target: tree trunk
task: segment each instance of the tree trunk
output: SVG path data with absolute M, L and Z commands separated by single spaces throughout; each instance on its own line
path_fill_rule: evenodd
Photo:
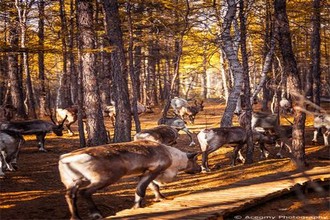
M 26 109 L 27 107 L 28 115 L 32 118 L 37 118 L 35 107 L 34 95 L 33 93 L 32 82 L 29 67 L 28 52 L 24 50 L 22 58 L 23 62 L 23 70 L 26 77 L 26 96 L 27 104 Z M 18 13 L 19 23 L 21 38 L 21 48 L 26 48 L 26 39 L 27 11 L 30 7 L 27 2 L 20 2 L 16 0 L 15 3 Z
M 47 95 L 45 85 L 45 71 L 44 66 L 45 68 L 44 59 L 44 25 L 45 13 L 44 8 L 45 10 L 45 4 L 44 0 L 40 0 L 38 4 L 39 11 L 38 36 L 38 40 L 39 50 L 38 54 L 39 80 L 39 114 L 41 117 L 45 116 L 49 114 L 49 110 L 48 108 L 49 104 L 47 104 Z
M 240 37 L 242 62 L 243 70 L 244 87 L 243 90 L 244 95 L 242 100 L 245 104 L 246 114 L 246 122 L 245 127 L 247 135 L 247 146 L 246 159 L 245 163 L 250 164 L 253 162 L 253 154 L 254 150 L 253 139 L 253 135 L 251 127 L 252 109 L 252 105 L 250 101 L 250 84 L 249 75 L 248 56 L 246 48 L 246 19 L 247 15 L 245 11 L 245 9 L 244 0 L 240 0 L 239 5 L 240 11 L 239 9 L 240 29 L 240 33 L 241 33 Z
M 320 0 L 314 0 L 313 3 L 312 25 L 313 31 L 312 30 L 311 42 L 311 61 L 312 61 L 310 69 L 310 74 L 312 77 L 312 85 L 313 91 L 312 93 L 313 101 L 316 105 L 320 106 L 321 81 L 321 77 L 320 58 L 321 60 L 320 49 L 321 42 L 320 35 L 320 27 L 321 19 L 320 12 L 321 8 L 320 4 Z
M 131 140 L 131 110 L 128 91 L 127 72 L 126 61 L 124 49 L 122 32 L 120 24 L 121 24 L 119 15 L 118 4 L 117 0 L 103 1 L 105 13 L 107 26 L 107 32 L 110 45 L 113 49 L 112 54 L 112 67 L 111 69 L 113 72 L 115 107 L 116 111 L 116 119 L 114 139 L 115 142 L 123 142 Z
M 278 29 L 279 43 L 284 65 L 284 72 L 287 73 L 288 78 L 287 81 L 288 90 L 292 96 L 293 106 L 298 107 L 305 109 L 304 102 L 304 98 L 299 94 L 303 94 L 299 77 L 299 73 L 297 68 L 297 64 L 295 58 L 292 47 L 290 31 L 289 26 L 289 22 L 287 17 L 286 8 L 286 0 L 275 0 L 274 3 L 276 23 Z M 306 166 L 305 145 L 305 120 L 306 116 L 303 112 L 296 108 L 294 108 L 294 122 L 292 134 L 292 152 L 293 158 L 295 162 L 298 166 Z
M 81 1 L 78 2 L 78 12 L 79 36 L 79 40 L 81 43 L 82 74 L 83 76 L 84 98 L 84 104 L 87 108 L 85 109 L 87 126 L 87 146 L 94 146 L 101 145 L 107 143 L 107 135 L 104 123 L 99 94 L 97 77 L 96 72 L 96 56 L 93 51 L 95 48 L 95 34 L 93 28 L 93 6 L 91 2 L 87 0 Z
M 129 73 L 131 78 L 133 94 L 132 105 L 133 111 L 133 115 L 135 123 L 136 133 L 140 132 L 141 130 L 140 120 L 139 120 L 137 104 L 139 91 L 137 86 L 137 82 L 138 80 L 136 75 L 134 72 L 134 66 L 133 47 L 134 49 L 133 40 L 133 27 L 131 15 L 131 4 L 128 0 L 126 3 L 127 5 L 127 9 L 126 7 L 128 20 L 129 42 L 128 51 L 129 69 Z
M 232 125 L 232 120 L 239 96 L 242 90 L 243 78 L 243 68 L 239 61 L 236 53 L 234 47 L 233 41 L 231 35 L 231 29 L 232 23 L 236 14 L 236 8 L 237 4 L 235 0 L 228 0 L 227 9 L 223 24 L 223 31 L 221 35 L 222 44 L 221 46 L 227 58 L 232 72 L 234 77 L 234 85 L 232 91 L 230 92 L 226 108 L 221 121 L 221 127 L 228 127 Z
M 72 105 L 70 86 L 70 78 L 68 74 L 68 59 L 67 38 L 68 34 L 67 27 L 67 22 L 65 10 L 64 0 L 60 0 L 60 7 L 61 29 L 62 51 L 63 61 L 62 74 L 60 78 L 60 85 L 58 91 L 57 103 L 56 104 L 58 108 L 66 108 Z
M 13 106 L 17 109 L 16 114 L 17 118 L 23 119 L 27 119 L 27 115 L 24 107 L 23 88 L 22 82 L 20 79 L 18 68 L 18 55 L 15 53 L 9 53 L 8 56 L 8 70 L 9 84 L 8 88 L 10 88 L 11 99 Z M 18 47 L 19 40 L 18 37 L 17 17 L 12 9 L 9 13 L 10 20 L 8 29 L 9 29 L 8 37 L 9 41 L 8 44 L 13 48 Z
M 70 76 L 71 102 L 71 103 L 76 104 L 78 103 L 78 90 L 79 92 L 78 83 L 78 74 L 76 69 L 74 51 L 74 40 L 77 39 L 74 30 L 75 25 L 75 21 L 74 19 L 75 17 L 74 12 L 75 14 L 74 7 L 74 0 L 71 0 L 70 3 L 70 22 L 69 20 L 70 25 L 68 43 L 68 55 L 67 53 L 68 59 L 67 67 L 68 75 Z

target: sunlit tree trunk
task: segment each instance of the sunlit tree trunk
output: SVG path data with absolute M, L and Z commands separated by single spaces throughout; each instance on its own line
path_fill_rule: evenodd
M 24 106 L 23 90 L 22 77 L 19 76 L 18 65 L 18 56 L 17 54 L 12 52 L 13 53 L 8 53 L 8 70 L 9 84 L 11 99 L 13 106 L 17 109 L 16 114 L 17 118 L 26 119 L 27 119 L 27 115 Z M 13 48 L 18 47 L 19 40 L 18 37 L 18 24 L 17 15 L 15 15 L 13 8 L 9 13 L 9 20 L 10 18 L 8 30 L 9 28 L 8 39 L 8 44 Z
M 117 0 L 110 0 L 103 2 L 105 12 L 107 27 L 107 32 L 110 45 L 113 49 L 112 54 L 112 66 L 114 86 L 114 94 L 116 113 L 116 119 L 114 139 L 115 142 L 123 142 L 131 140 L 131 110 L 128 91 L 127 70 L 125 52 L 124 53 L 123 37 L 121 27 L 121 23 L 119 15 L 118 4 Z
M 311 61 L 312 61 L 310 69 L 310 75 L 312 75 L 312 82 L 313 94 L 312 92 L 313 101 L 316 105 L 320 106 L 321 80 L 321 70 L 320 65 L 321 57 L 320 48 L 321 44 L 320 31 L 321 17 L 320 12 L 321 8 L 320 4 L 320 0 L 314 0 L 313 3 L 312 24 L 313 32 L 312 30 L 311 43 Z
M 303 166 L 306 164 L 305 147 L 305 121 L 306 115 L 296 107 L 299 107 L 305 109 L 304 98 L 301 94 L 303 94 L 301 87 L 301 83 L 299 77 L 299 73 L 297 68 L 297 64 L 295 58 L 292 47 L 290 30 L 289 23 L 286 11 L 286 0 L 275 0 L 274 2 L 276 23 L 277 29 L 278 27 L 279 44 L 283 60 L 284 72 L 287 73 L 287 83 L 288 89 L 292 97 L 293 104 L 294 108 L 294 121 L 292 135 L 292 153 L 294 160 L 298 166 Z
M 127 5 L 126 10 L 127 10 L 129 38 L 128 55 L 128 64 L 129 62 L 128 68 L 131 79 L 132 84 L 133 96 L 132 100 L 133 116 L 135 122 L 135 126 L 136 130 L 137 133 L 141 131 L 141 127 L 139 118 L 138 113 L 137 105 L 139 89 L 137 86 L 137 82 L 138 82 L 137 76 L 134 71 L 134 65 L 133 48 L 134 44 L 133 39 L 133 26 L 131 14 L 131 9 L 132 5 L 128 0 L 126 3 Z
M 63 62 L 62 73 L 60 77 L 60 85 L 58 91 L 57 103 L 57 107 L 62 108 L 66 108 L 72 105 L 70 86 L 70 79 L 68 71 L 68 58 L 69 58 L 68 54 L 67 37 L 68 35 L 67 22 L 65 10 L 64 0 L 60 0 L 60 10 L 61 26 L 61 30 L 62 52 Z
M 23 57 L 22 55 L 23 63 L 23 70 L 26 77 L 26 93 L 27 107 L 28 115 L 32 118 L 37 118 L 35 106 L 34 94 L 33 93 L 32 82 L 29 67 L 28 51 L 23 51 Z M 27 1 L 20 1 L 16 0 L 15 3 L 18 13 L 19 21 L 19 25 L 21 32 L 21 41 L 20 43 L 22 48 L 25 49 L 26 47 L 26 35 L 27 15 L 27 11 L 30 7 L 30 6 Z
M 232 125 L 232 120 L 235 108 L 237 104 L 238 98 L 242 90 L 243 78 L 243 68 L 241 64 L 238 59 L 237 54 L 234 49 L 233 38 L 232 40 L 231 31 L 232 23 L 235 18 L 237 4 L 235 0 L 228 0 L 227 5 L 226 12 L 223 23 L 223 31 L 221 35 L 222 44 L 221 46 L 228 60 L 230 68 L 233 74 L 234 78 L 234 85 L 229 95 L 227 105 L 221 121 L 221 127 L 228 127 Z
M 78 102 L 78 90 L 79 92 L 78 85 L 78 74 L 76 68 L 74 51 L 75 49 L 75 45 L 74 40 L 77 38 L 74 30 L 75 26 L 75 19 L 74 0 L 70 0 L 70 17 L 69 24 L 70 28 L 68 31 L 69 35 L 68 40 L 68 60 L 67 67 L 69 78 L 70 78 L 71 100 L 73 104 L 77 104 Z
M 245 127 L 247 135 L 247 144 L 246 163 L 249 164 L 253 162 L 253 153 L 254 149 L 251 125 L 252 110 L 252 106 L 250 100 L 250 84 L 249 73 L 248 56 L 246 46 L 246 18 L 247 16 L 246 7 L 244 4 L 244 0 L 240 0 L 239 4 L 239 8 L 240 30 L 240 41 L 242 61 L 243 70 L 244 86 L 243 91 L 244 95 L 242 101 L 245 103 L 246 117 Z
M 38 74 L 39 80 L 39 114 L 40 116 L 44 116 L 48 114 L 49 112 L 47 101 L 47 94 L 45 84 L 45 77 L 44 50 L 44 32 L 45 8 L 45 4 L 44 0 L 40 0 L 38 4 L 39 11 L 38 36 L 38 43 L 39 47 L 38 58 L 39 76 Z
M 81 51 L 82 67 L 81 69 L 83 78 L 84 98 L 84 106 L 86 106 L 85 113 L 86 113 L 87 135 L 87 146 L 94 146 L 101 145 L 107 143 L 107 135 L 104 123 L 101 107 L 96 70 L 96 56 L 94 51 L 95 47 L 95 34 L 93 28 L 93 7 L 90 1 L 86 0 L 80 0 L 78 3 L 78 8 L 79 40 L 81 43 Z

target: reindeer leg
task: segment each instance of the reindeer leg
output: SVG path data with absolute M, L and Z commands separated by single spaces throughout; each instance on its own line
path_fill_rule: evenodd
M 159 188 L 160 189 L 159 185 L 153 181 L 151 181 L 151 182 L 148 186 L 153 192 L 155 195 L 155 199 L 153 200 L 157 202 L 159 201 L 163 201 L 161 200 L 165 199 L 165 197 L 162 193 L 161 195 Z
M 44 148 L 44 146 L 46 133 L 43 133 L 35 135 L 37 136 L 37 139 L 39 147 L 39 151 L 46 152 L 48 151 Z
M 10 171 L 14 171 L 13 167 L 10 165 L 11 164 L 7 162 L 7 157 L 8 159 L 7 153 L 5 151 L 1 151 L 1 154 L 3 158 L 4 163 L 6 167 L 6 169 L 8 169 Z
M 315 145 L 317 142 L 317 137 L 320 132 L 320 128 L 317 128 L 315 129 L 313 135 L 314 133 L 312 141 Z
M 259 145 L 261 153 L 260 159 L 262 160 L 263 159 L 267 159 L 270 153 L 269 152 L 264 143 L 260 143 Z
M 325 146 L 329 146 L 329 139 L 328 141 L 330 134 L 330 129 L 326 129 L 326 127 L 324 133 L 323 131 L 324 144 Z
M 3 158 L 0 156 L 0 177 L 4 177 L 5 176 L 5 173 L 3 172 L 3 169 L 2 166 L 4 166 L 2 165 Z M 0 154 L 1 155 L 1 154 Z
M 235 166 L 236 165 L 236 161 L 238 154 L 238 153 L 242 148 L 244 145 L 245 144 L 238 144 L 234 149 L 233 155 L 231 163 L 231 166 Z
M 92 198 L 92 196 L 96 191 L 105 187 L 108 185 L 110 185 L 109 181 L 104 181 L 100 182 L 95 182 L 88 185 L 79 190 L 79 192 L 85 200 L 87 202 L 87 206 L 90 212 L 90 215 L 92 219 L 101 219 L 103 218 L 100 211 L 97 207 Z M 111 182 L 113 182 L 112 180 Z
M 74 132 L 71 130 L 71 125 L 76 121 L 66 124 L 66 126 L 68 130 L 68 132 L 70 136 L 74 136 Z
M 208 153 L 205 151 L 203 151 L 202 154 L 202 163 L 201 167 L 202 169 L 202 173 L 210 172 L 210 170 L 208 164 Z
M 151 173 L 149 172 L 145 175 L 141 177 L 136 189 L 135 198 L 133 209 L 142 207 L 142 202 L 146 192 L 146 189 L 151 182 L 164 170 L 160 169 L 157 169 Z
M 72 186 L 68 188 L 65 196 L 67 203 L 68 204 L 71 215 L 71 220 L 81 219 L 78 213 L 77 204 L 77 193 L 79 189 L 79 184 L 81 184 L 81 181 L 75 181 Z

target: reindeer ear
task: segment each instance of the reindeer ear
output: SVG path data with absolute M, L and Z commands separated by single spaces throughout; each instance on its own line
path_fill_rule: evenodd
M 188 159 L 192 159 L 198 156 L 199 153 L 187 153 L 187 155 Z

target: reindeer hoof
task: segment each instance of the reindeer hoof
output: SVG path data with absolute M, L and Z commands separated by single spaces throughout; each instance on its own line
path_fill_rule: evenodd
M 141 205 L 139 203 L 135 203 L 133 207 L 132 208 L 132 209 L 136 209 L 141 208 Z
M 47 150 L 43 148 L 39 148 L 39 151 L 43 152 L 47 152 Z
M 211 172 L 209 168 L 206 168 L 202 167 L 202 169 L 201 173 L 207 173 Z
M 155 202 L 159 202 L 165 200 L 167 200 L 165 196 L 161 195 L 154 198 L 156 199 L 152 200 Z
M 90 214 L 90 216 L 91 218 L 96 220 L 97 219 L 103 219 L 102 215 L 99 213 L 98 212 Z

